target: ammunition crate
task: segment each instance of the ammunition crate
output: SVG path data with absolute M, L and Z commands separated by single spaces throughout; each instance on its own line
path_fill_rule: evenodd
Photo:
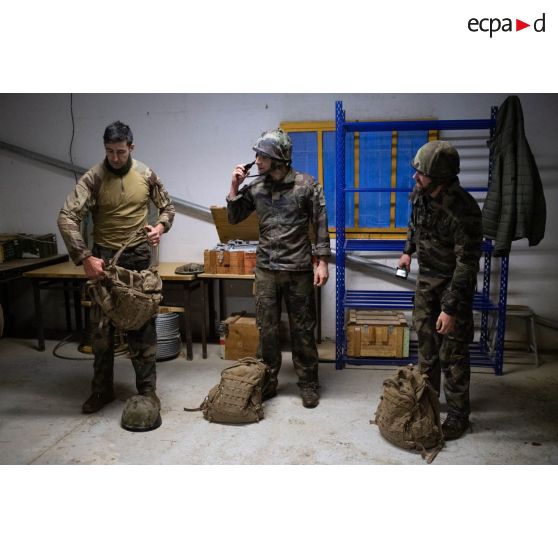
M 387 357 L 404 358 L 409 356 L 409 330 L 404 313 L 387 310 L 374 311 L 350 309 L 346 328 L 347 344 L 347 356 L 354 357 Z
M 12 260 L 17 259 L 22 257 L 22 249 L 20 240 L 16 236 L 10 235 L 0 235 L 0 264 Z
M 21 240 L 23 257 L 29 257 L 44 258 L 58 254 L 57 247 L 56 236 L 53 234 L 35 235 L 25 234 L 27 235 L 22 234 L 18 236 Z
M 204 268 L 206 273 L 217 274 L 234 274 L 238 275 L 253 274 L 255 267 L 255 260 L 256 256 L 255 252 L 247 252 L 239 250 L 224 250 L 215 249 L 204 251 Z

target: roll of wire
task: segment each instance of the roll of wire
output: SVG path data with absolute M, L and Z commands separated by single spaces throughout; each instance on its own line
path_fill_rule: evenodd
M 177 357 L 181 350 L 181 342 L 179 326 L 179 314 L 174 312 L 162 313 L 156 316 L 157 347 L 156 356 L 156 361 L 165 360 Z

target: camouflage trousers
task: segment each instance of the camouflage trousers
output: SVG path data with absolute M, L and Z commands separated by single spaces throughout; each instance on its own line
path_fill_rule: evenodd
M 439 335 L 436 330 L 436 322 L 441 310 L 441 301 L 447 284 L 447 280 L 440 284 L 423 281 L 419 277 L 415 297 L 413 313 L 413 325 L 418 337 L 419 355 L 419 368 L 421 372 L 427 374 L 434 388 L 440 393 L 442 371 L 444 378 L 444 392 L 449 412 L 462 417 L 468 417 L 470 413 L 469 389 L 470 383 L 470 368 L 469 345 L 473 341 L 474 329 L 472 308 L 470 304 L 459 304 L 455 316 L 455 329 L 447 335 Z
M 157 340 L 155 324 L 155 317 L 138 330 L 125 332 L 136 377 L 136 387 L 139 394 L 156 389 L 156 356 Z M 92 343 L 92 348 L 94 355 L 94 374 L 92 382 L 92 392 L 112 392 L 114 377 L 114 326 L 109 323 L 99 327 L 102 315 L 99 307 L 94 304 L 91 309 Z M 128 269 L 140 271 L 149 268 L 151 253 L 149 244 L 145 243 L 136 247 L 125 250 L 119 260 L 118 265 Z M 111 249 L 95 245 L 93 249 L 93 256 L 103 258 L 106 264 L 116 251 Z
M 282 362 L 279 327 L 281 315 L 282 300 L 284 300 L 288 315 L 293 363 L 299 379 L 298 385 L 318 387 L 318 355 L 314 331 L 316 324 L 316 309 L 313 284 L 313 273 L 308 271 L 299 272 L 273 271 L 257 268 L 255 274 L 256 320 L 259 333 L 259 343 L 257 356 L 263 360 L 271 369 L 271 376 L 269 387 L 277 386 L 277 378 Z

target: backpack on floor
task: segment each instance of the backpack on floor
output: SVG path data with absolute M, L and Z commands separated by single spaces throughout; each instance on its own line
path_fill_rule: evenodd
M 382 436 L 392 443 L 404 449 L 420 451 L 424 459 L 430 464 L 442 448 L 444 441 L 441 426 L 438 396 L 425 374 L 422 374 L 411 365 L 398 369 L 395 375 L 383 381 L 384 390 L 373 421 L 378 427 Z
M 264 416 L 262 402 L 262 393 L 264 385 L 269 376 L 268 369 L 264 363 L 250 356 L 239 360 L 232 365 L 224 369 L 221 374 L 221 381 L 213 387 L 199 408 L 195 409 L 184 408 L 188 411 L 202 410 L 204 418 L 211 422 L 230 424 L 241 424 L 259 422 Z

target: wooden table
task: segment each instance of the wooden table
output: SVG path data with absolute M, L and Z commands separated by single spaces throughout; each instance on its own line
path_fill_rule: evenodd
M 66 320 L 67 328 L 70 332 L 72 328 L 69 295 L 73 291 L 76 329 L 80 331 L 82 327 L 81 312 L 81 288 L 86 279 L 82 266 L 77 266 L 71 262 L 62 263 L 26 272 L 24 276 L 31 279 L 33 288 L 37 326 L 38 350 L 45 351 L 43 315 L 40 292 L 41 289 L 63 289 L 65 300 Z M 195 275 L 179 275 L 173 271 L 184 262 L 161 262 L 158 267 L 163 283 L 170 282 L 183 285 L 184 293 L 184 329 L 188 360 L 193 360 L 192 339 L 191 311 L 186 311 L 191 309 L 191 291 L 203 284 Z M 204 317 L 202 321 L 202 345 L 206 347 L 206 326 Z

